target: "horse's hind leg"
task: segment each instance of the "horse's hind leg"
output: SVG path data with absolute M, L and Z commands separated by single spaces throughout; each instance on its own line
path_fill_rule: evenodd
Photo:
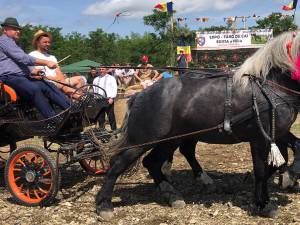
M 205 185 L 211 185 L 214 183 L 213 181 L 202 168 L 198 161 L 197 161 L 195 153 L 196 148 L 197 140 L 184 140 L 180 145 L 179 149 L 182 155 L 184 155 L 187 161 L 191 167 L 196 181 L 198 181 Z
M 114 186 L 118 177 L 125 171 L 129 168 L 129 166 L 133 163 L 147 151 L 148 149 L 144 148 L 140 148 L 138 149 L 133 149 L 127 150 L 113 157 L 111 161 L 111 168 L 108 170 L 106 178 L 103 184 L 101 189 L 98 193 L 96 197 L 96 209 L 98 214 L 106 220 L 112 219 L 113 215 L 113 207 L 111 202 L 113 191 Z
M 148 170 L 155 183 L 158 187 L 162 197 L 169 205 L 175 208 L 181 208 L 185 206 L 185 203 L 180 193 L 173 187 L 164 174 L 162 170 L 162 165 L 167 161 L 168 161 L 170 156 L 172 156 L 178 145 L 172 144 L 162 144 L 164 145 L 159 145 L 152 149 L 150 153 L 143 159 L 143 163 L 144 167 Z

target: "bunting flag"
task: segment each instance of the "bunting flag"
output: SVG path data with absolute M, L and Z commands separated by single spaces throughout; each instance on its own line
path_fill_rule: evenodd
M 245 16 L 231 16 L 225 17 L 223 18 L 224 22 L 235 22 L 241 20 L 243 22 L 247 22 L 248 19 L 252 19 L 256 20 L 261 18 L 261 16 L 254 14 L 253 15 Z M 211 20 L 215 20 L 218 18 L 214 17 L 199 17 L 193 18 L 181 17 L 177 17 L 176 19 L 179 23 L 185 21 L 196 20 L 198 22 L 204 22 L 202 23 L 209 22 Z M 283 15 L 281 16 L 285 18 Z M 290 16 L 288 15 L 287 15 L 285 16 Z
M 183 50 L 184 51 L 184 55 L 186 56 L 188 62 L 191 62 L 192 61 L 191 48 L 190 46 L 177 46 L 177 54 L 180 54 L 180 50 Z
M 291 10 L 296 9 L 298 0 L 292 0 L 294 1 L 288 4 L 289 5 L 284 5 L 282 8 L 282 10 L 288 11 Z
M 161 10 L 163 12 L 169 12 L 169 13 L 173 12 L 173 2 L 169 2 L 165 3 L 161 3 L 154 6 L 154 8 Z
M 202 22 L 208 22 L 209 20 L 209 18 L 205 17 L 201 18 L 195 18 L 195 20 L 199 22 L 199 21 Z M 189 19 L 185 17 L 178 17 L 177 20 L 179 22 L 185 21 Z
M 179 22 L 181 22 L 187 20 L 187 18 L 182 17 L 178 17 L 177 20 Z
M 257 19 L 261 17 L 259 16 L 258 16 L 255 14 L 254 13 L 252 17 L 256 20 Z
M 197 21 L 206 22 L 208 22 L 209 18 L 205 17 L 201 18 L 196 18 Z

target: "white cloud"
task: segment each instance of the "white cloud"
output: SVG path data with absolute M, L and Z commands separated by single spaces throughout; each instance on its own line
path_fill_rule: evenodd
M 147 0 L 106 0 L 102 1 L 98 1 L 90 5 L 82 12 L 84 15 L 101 16 L 113 15 L 117 12 L 124 10 L 128 10 L 130 17 L 141 17 L 151 13 L 155 5 L 167 1 Z M 173 0 L 174 6 L 174 10 L 179 14 L 184 14 L 203 11 L 208 10 L 217 10 L 221 11 L 230 9 L 234 7 L 245 0 L 184 0 Z

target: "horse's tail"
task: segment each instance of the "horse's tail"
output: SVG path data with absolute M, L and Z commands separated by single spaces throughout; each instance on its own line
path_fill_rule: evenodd
M 120 133 L 118 135 L 117 139 L 109 143 L 109 157 L 110 159 L 114 156 L 119 154 L 127 150 L 128 150 L 128 146 L 130 149 L 128 137 L 128 123 L 130 112 L 130 110 L 135 100 L 136 96 L 137 95 L 133 95 L 128 101 L 127 106 L 127 110 L 124 117 L 122 125 L 120 129 Z M 132 163 L 129 167 L 123 174 L 123 176 L 127 176 L 126 177 L 134 175 L 138 170 L 140 168 L 141 162 L 140 157 L 136 162 Z
M 127 105 L 127 110 L 124 117 L 123 122 L 120 129 L 121 133 L 123 133 L 127 132 L 128 123 L 129 113 L 130 115 L 130 110 L 135 100 L 136 96 L 136 94 L 134 95 L 128 100 Z
M 109 143 L 110 153 L 109 152 L 110 157 L 114 157 L 113 156 L 118 154 L 123 151 L 125 150 L 119 147 L 121 147 L 126 146 L 128 142 L 128 121 L 130 113 L 130 109 L 135 101 L 136 95 L 134 95 L 128 100 L 127 105 L 127 109 L 121 126 L 119 130 L 120 131 L 116 140 L 112 141 Z

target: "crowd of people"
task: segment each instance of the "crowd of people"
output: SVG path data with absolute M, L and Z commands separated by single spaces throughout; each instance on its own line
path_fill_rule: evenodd
M 106 66 L 108 74 L 115 78 L 119 90 L 129 89 L 134 90 L 141 90 L 146 88 L 150 86 L 155 82 L 163 78 L 170 78 L 174 76 L 178 76 L 180 73 L 173 71 L 170 65 L 166 65 L 165 69 L 159 71 L 154 68 L 149 62 L 149 56 L 143 55 L 140 59 L 140 63 L 136 67 L 132 67 L 130 63 L 123 65 L 117 64 L 113 64 L 110 66 Z M 89 84 L 93 84 L 93 80 L 98 76 L 100 71 L 98 72 L 96 67 L 91 67 L 90 71 L 88 75 L 87 81 Z M 184 58 L 186 56 L 179 56 Z M 187 66 L 182 66 L 185 67 Z
M 166 70 L 160 73 L 156 70 L 153 67 L 149 62 L 149 57 L 145 55 L 140 58 L 141 63 L 134 70 L 132 65 L 128 63 L 124 66 L 120 66 L 120 64 L 114 64 L 110 66 L 99 66 L 99 68 L 91 67 L 87 79 L 87 83 L 95 85 L 94 89 L 97 94 L 105 95 L 108 99 L 108 106 L 100 116 L 98 121 L 100 127 L 104 128 L 105 118 L 106 113 L 112 130 L 116 130 L 116 122 L 114 112 L 114 106 L 115 98 L 117 97 L 118 91 L 123 91 L 127 90 L 127 94 L 130 95 L 147 88 L 159 80 L 165 78 L 170 78 L 175 75 L 169 66 L 166 67 Z
M 16 18 L 9 17 L 1 24 L 3 31 L 0 40 L 0 81 L 11 86 L 24 100 L 32 103 L 40 112 L 44 118 L 49 118 L 56 115 L 51 103 L 57 104 L 63 111 L 70 106 L 71 101 L 80 98 L 80 92 L 74 95 L 75 90 L 82 87 L 87 84 L 95 84 L 94 91 L 102 95 L 106 95 L 108 106 L 102 110 L 99 116 L 99 126 L 104 128 L 105 120 L 105 114 L 107 114 L 112 131 L 116 129 L 116 122 L 114 112 L 114 103 L 119 90 L 129 89 L 129 95 L 147 88 L 159 80 L 172 77 L 178 75 L 172 71 L 170 66 L 166 67 L 165 71 L 156 71 L 149 62 L 149 58 L 146 54 L 140 58 L 141 63 L 134 70 L 129 62 L 121 67 L 119 64 L 114 64 L 109 68 L 101 66 L 99 68 L 91 67 L 87 78 L 76 72 L 71 76 L 67 76 L 60 70 L 56 56 L 49 54 L 53 37 L 50 33 L 40 30 L 35 33 L 33 37 L 32 44 L 35 50 L 27 54 L 16 44 L 20 37 L 22 28 L 19 24 Z M 178 67 L 187 67 L 187 61 L 182 49 L 177 59 Z

